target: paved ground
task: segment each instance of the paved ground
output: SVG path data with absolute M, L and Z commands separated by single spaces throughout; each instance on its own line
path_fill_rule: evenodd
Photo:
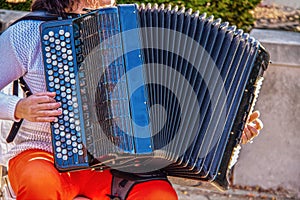
M 287 6 L 295 8 L 300 8 L 300 1 L 298 0 L 264 0 L 262 1 L 266 4 L 275 4 Z
M 170 179 L 173 185 L 176 190 L 180 200 L 228 200 L 226 199 L 235 200 L 295 200 L 299 199 L 295 192 L 289 191 L 283 188 L 270 189 L 266 190 L 258 186 L 251 187 L 247 186 L 242 186 L 234 185 L 230 190 L 226 191 L 220 191 L 210 184 L 196 181 L 177 178 L 171 178 Z
M 298 32 L 300 32 L 300 0 L 297 1 L 293 7 L 282 4 L 275 4 L 268 0 L 269 1 L 264 1 L 253 11 L 252 12 L 254 16 L 257 20 L 254 25 L 255 28 L 265 29 L 282 30 Z

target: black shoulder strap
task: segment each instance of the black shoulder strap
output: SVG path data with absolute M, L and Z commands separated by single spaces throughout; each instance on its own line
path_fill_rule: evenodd
M 10 26 L 11 26 L 21 21 L 26 20 L 33 20 L 46 21 L 57 20 L 62 19 L 61 17 L 55 14 L 50 13 L 46 11 L 33 11 L 35 12 L 30 12 L 30 13 L 24 16 L 13 22 Z
M 45 11 L 34 11 L 36 12 L 32 12 L 17 20 L 10 25 L 11 26 L 21 21 L 26 20 L 35 20 L 46 21 L 57 20 L 61 18 L 57 15 L 49 13 Z M 19 96 L 18 95 L 18 85 L 20 84 L 21 87 L 26 97 L 30 96 L 32 93 L 30 90 L 30 89 L 24 80 L 23 77 L 18 78 L 20 79 L 14 81 L 13 84 L 13 95 Z M 6 139 L 7 142 L 9 143 L 13 141 L 16 136 L 23 121 L 23 119 L 22 119 L 18 122 L 14 122 L 10 131 Z
M 14 81 L 13 84 L 13 94 L 17 96 L 18 96 L 18 86 L 20 83 L 20 86 L 22 89 L 26 97 L 27 97 L 33 94 L 32 93 L 30 89 L 24 80 L 23 77 L 18 78 L 20 79 Z M 10 131 L 6 139 L 6 140 L 8 143 L 13 142 L 13 141 L 16 136 L 23 121 L 23 119 L 22 119 L 18 122 L 14 122 Z
M 158 180 L 162 180 L 167 182 L 171 184 L 168 180 L 165 174 L 159 171 L 151 173 L 152 174 L 135 174 L 122 172 L 115 170 L 111 170 L 112 176 L 113 174 L 111 189 L 111 194 L 106 196 L 109 196 L 111 200 L 125 200 L 130 192 L 134 185 L 145 182 L 149 181 Z

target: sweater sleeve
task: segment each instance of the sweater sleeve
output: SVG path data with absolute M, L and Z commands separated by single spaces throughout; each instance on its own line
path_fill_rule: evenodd
M 13 28 L 11 27 L 0 36 L 0 90 L 1 90 L 10 83 L 15 80 L 24 75 L 26 71 L 25 67 L 21 63 L 17 53 L 16 52 L 14 43 L 12 35 L 14 34 Z M 18 121 L 14 118 L 15 108 L 20 98 L 16 96 L 5 94 L 1 91 L 0 96 L 0 119 L 11 120 Z

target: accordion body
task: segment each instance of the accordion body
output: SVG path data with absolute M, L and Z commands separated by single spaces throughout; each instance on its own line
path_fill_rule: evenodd
M 225 22 L 196 12 L 154 6 L 139 6 L 130 4 L 100 9 L 72 19 L 46 22 L 41 25 L 42 46 L 45 69 L 45 76 L 48 90 L 56 92 L 56 100 L 62 102 L 63 113 L 56 122 L 51 124 L 55 164 L 60 171 L 67 171 L 88 168 L 112 168 L 122 171 L 134 173 L 146 173 L 158 170 L 164 171 L 167 175 L 190 178 L 213 182 L 222 188 L 227 188 L 228 184 L 227 175 L 230 170 L 234 152 L 238 148 L 245 123 L 254 106 L 270 56 L 258 41 Z

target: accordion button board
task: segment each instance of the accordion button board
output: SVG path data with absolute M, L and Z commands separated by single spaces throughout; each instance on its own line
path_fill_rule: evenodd
M 86 144 L 82 135 L 83 128 L 82 110 L 79 105 L 81 104 L 80 99 L 81 99 L 79 91 L 78 68 L 79 61 L 78 58 L 78 49 L 79 43 L 77 38 L 77 41 L 74 26 L 66 26 L 65 23 L 71 23 L 64 20 L 61 25 L 53 27 L 43 31 L 42 44 L 43 51 L 45 52 L 45 57 L 44 61 L 46 72 L 48 90 L 56 93 L 56 101 L 61 102 L 63 113 L 52 125 L 53 140 L 55 156 L 55 161 L 60 165 L 64 165 L 61 163 L 69 163 L 68 166 L 71 167 L 71 163 L 77 166 L 89 166 L 87 155 L 85 148 Z
M 163 171 L 168 175 L 196 179 L 211 182 L 224 190 L 229 186 L 228 175 L 237 156 L 234 152 L 238 150 L 242 132 L 248 116 L 253 110 L 263 79 L 263 74 L 269 64 L 269 55 L 260 43 L 243 31 L 220 20 L 189 10 L 160 6 L 123 4 L 115 7 L 99 9 L 73 19 L 46 22 L 41 25 L 41 37 L 47 89 L 56 93 L 56 100 L 62 103 L 63 113 L 56 122 L 51 124 L 55 166 L 62 171 L 78 170 L 88 168 L 112 168 L 131 173 L 146 173 L 157 170 Z

